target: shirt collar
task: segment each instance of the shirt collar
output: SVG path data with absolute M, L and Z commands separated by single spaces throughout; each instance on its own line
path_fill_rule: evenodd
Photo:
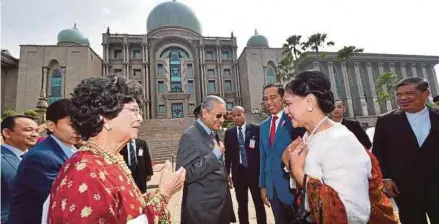
M 411 117 L 425 115 L 429 113 L 428 109 L 425 105 L 424 108 L 420 111 L 415 113 L 411 113 L 407 112 L 405 113 L 409 116 L 413 116 Z
M 72 145 L 73 146 L 69 146 L 65 144 L 54 135 L 52 135 L 54 134 L 50 135 L 61 148 L 65 154 L 68 158 L 72 157 L 75 152 L 76 154 L 77 149 Z
M 2 144 L 2 145 L 7 148 L 12 152 L 21 160 L 21 159 L 20 155 L 21 156 L 27 152 L 27 150 L 24 152 L 21 150 L 15 147 L 5 143 Z
M 198 124 L 200 124 L 207 133 L 209 136 L 210 134 L 211 136 L 212 130 L 205 125 L 204 122 L 199 119 L 197 119 Z
M 274 116 L 278 116 L 277 117 L 279 121 L 280 117 L 281 119 L 284 113 L 284 110 L 281 110 L 280 112 L 275 115 L 272 115 L 272 117 Z
M 241 129 L 245 129 L 246 127 L 246 122 L 241 126 L 236 126 L 239 130 L 239 127 L 241 127 Z

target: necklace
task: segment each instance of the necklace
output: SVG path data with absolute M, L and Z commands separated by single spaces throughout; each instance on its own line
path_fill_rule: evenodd
M 306 139 L 306 142 L 305 142 L 308 147 L 310 143 L 313 136 L 314 136 L 318 129 L 324 121 L 326 121 L 328 118 L 326 115 L 315 127 L 311 133 Z
M 143 208 L 146 207 L 146 202 L 142 194 L 136 184 L 131 174 L 131 171 L 126 164 L 122 156 L 123 155 L 113 155 L 106 150 L 94 141 L 87 141 L 84 145 L 84 146 L 80 148 L 80 151 L 89 151 L 99 156 L 103 157 L 103 159 L 111 164 L 116 164 L 123 172 L 129 181 L 130 181 L 136 195 Z

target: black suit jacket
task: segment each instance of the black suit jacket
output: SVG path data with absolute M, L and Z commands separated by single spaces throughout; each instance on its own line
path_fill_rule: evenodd
M 398 110 L 392 111 L 379 117 L 376 124 L 372 151 L 378 160 L 383 175 L 383 179 L 390 178 L 396 183 L 401 193 L 406 192 L 424 191 L 421 188 L 427 184 L 433 184 L 437 185 L 439 190 L 439 179 L 437 178 L 437 172 L 439 169 L 439 162 L 436 161 L 439 157 L 439 110 L 429 108 L 429 112 L 431 125 L 430 133 L 420 148 L 404 111 Z
M 233 182 L 237 182 L 237 178 L 240 179 L 246 177 L 242 175 L 251 175 L 250 180 L 254 180 L 254 184 L 258 185 L 260 162 L 259 139 L 259 126 L 251 124 L 246 124 L 244 136 L 248 165 L 247 169 L 253 172 L 239 173 L 239 168 L 240 164 L 239 160 L 240 156 L 240 152 L 238 140 L 238 128 L 236 127 L 227 130 L 225 134 L 224 145 L 225 143 L 225 162 L 226 170 L 229 175 L 232 174 Z M 250 148 L 250 141 L 255 140 L 255 144 L 253 148 Z
M 368 136 L 361 126 L 359 122 L 355 120 L 343 119 L 341 123 L 342 124 L 348 128 L 356 137 L 362 145 L 369 149 L 371 148 L 372 144 Z
M 138 186 L 142 193 L 145 193 L 147 189 L 147 176 L 153 176 L 152 164 L 148 146 L 145 140 L 137 139 L 135 141 L 136 147 L 135 151 L 136 151 L 137 162 L 137 166 L 129 166 L 132 173 L 133 178 Z M 128 164 L 128 143 L 120 152 L 123 156 L 126 163 Z

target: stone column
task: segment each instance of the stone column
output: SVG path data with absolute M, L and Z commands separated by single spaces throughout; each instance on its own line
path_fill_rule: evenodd
M 319 62 L 317 61 L 313 61 L 313 65 L 315 70 L 320 71 L 320 69 Z
M 145 63 L 146 61 L 146 59 L 145 54 L 146 56 L 145 51 L 145 46 L 146 45 L 142 44 L 142 62 Z
M 150 119 L 150 105 L 149 82 L 149 77 L 148 64 L 142 66 L 142 67 L 144 71 L 144 77 L 143 75 L 144 81 L 144 96 L 146 100 L 146 107 L 145 105 L 146 113 L 146 119 Z
M 221 74 L 221 65 L 222 61 L 220 51 L 220 46 L 218 43 L 216 46 L 217 63 L 216 68 L 217 68 L 218 86 L 219 93 L 220 97 L 224 98 L 223 82 Z
M 328 69 L 330 78 L 331 86 L 331 91 L 333 92 L 335 99 L 339 99 L 338 93 L 337 90 L 337 86 L 336 86 L 337 84 L 334 72 L 333 71 L 333 62 L 327 62 Z
M 360 100 L 362 111 L 362 115 L 364 116 L 368 116 L 368 110 L 366 100 L 365 101 L 363 86 L 359 69 L 359 63 L 357 62 L 354 63 L 354 67 L 357 83 Z
M 429 64 L 431 65 L 429 66 L 431 70 L 432 75 L 432 79 L 434 80 L 430 80 L 430 86 L 435 86 L 436 92 L 431 94 L 435 95 L 434 96 L 439 94 L 439 87 L 436 72 L 433 64 Z
M 390 100 L 386 100 L 386 107 L 387 111 L 391 111 L 392 110 L 392 106 Z M 379 67 L 380 75 L 384 73 L 384 70 L 383 63 L 379 63 Z M 384 86 L 383 89 L 386 92 L 387 91 Z M 392 93 L 387 93 L 390 94 L 394 94 Z
M 47 94 L 48 84 L 47 84 L 49 76 L 49 68 L 45 66 L 44 68 L 43 66 L 42 76 L 41 89 L 40 93 L 40 97 L 42 97 L 47 98 Z
M 61 87 L 63 91 L 62 92 L 63 95 L 60 97 L 63 98 L 68 94 L 66 91 L 66 87 L 65 89 L 67 81 L 66 78 L 66 67 L 64 66 L 60 66 L 60 68 L 62 79 L 63 81 L 61 85 L 63 86 Z
M 237 79 L 236 86 L 236 93 L 237 101 L 238 105 L 242 105 L 242 101 L 241 88 L 240 76 L 237 63 L 237 46 L 233 46 L 232 48 L 233 66 L 233 76 L 234 74 L 236 81 Z
M 404 62 L 401 62 L 400 65 L 401 70 L 403 79 L 408 77 L 406 69 L 405 64 Z
M 371 63 L 367 63 L 368 81 L 369 80 L 371 90 L 373 102 L 374 104 L 375 113 L 376 115 L 380 115 L 381 114 L 380 109 L 380 107 L 377 101 L 378 100 L 377 98 L 375 85 L 375 81 L 372 70 Z
M 347 70 L 345 61 L 341 63 L 343 77 L 344 79 L 344 85 L 346 94 L 346 98 L 348 103 L 348 109 L 349 115 L 353 117 L 355 116 L 354 114 L 352 97 L 350 89 L 350 85 Z
M 205 79 L 206 79 L 205 76 L 204 69 L 205 65 L 204 50 L 204 46 L 200 46 L 199 49 L 199 64 L 200 62 L 199 71 L 199 78 L 200 82 L 201 94 L 200 98 L 202 99 L 204 98 L 206 94 Z
M 389 66 L 392 73 L 397 76 L 394 63 L 390 63 Z
M 416 64 L 414 63 L 412 63 L 411 66 L 413 77 L 418 77 L 417 71 L 416 68 Z

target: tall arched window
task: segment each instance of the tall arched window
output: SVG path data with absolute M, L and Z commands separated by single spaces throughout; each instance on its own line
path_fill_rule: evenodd
M 50 93 L 49 104 L 50 104 L 62 98 L 62 77 L 61 73 L 59 69 L 55 69 L 52 73 L 51 78 L 50 89 Z
M 268 67 L 266 74 L 266 80 L 267 84 L 274 83 L 276 82 L 276 75 L 274 69 L 272 67 Z
M 181 72 L 181 68 L 180 53 L 177 49 L 172 49 L 170 52 L 170 57 L 169 55 L 170 61 L 170 67 L 171 75 L 170 73 L 171 88 L 171 92 L 182 92 Z

